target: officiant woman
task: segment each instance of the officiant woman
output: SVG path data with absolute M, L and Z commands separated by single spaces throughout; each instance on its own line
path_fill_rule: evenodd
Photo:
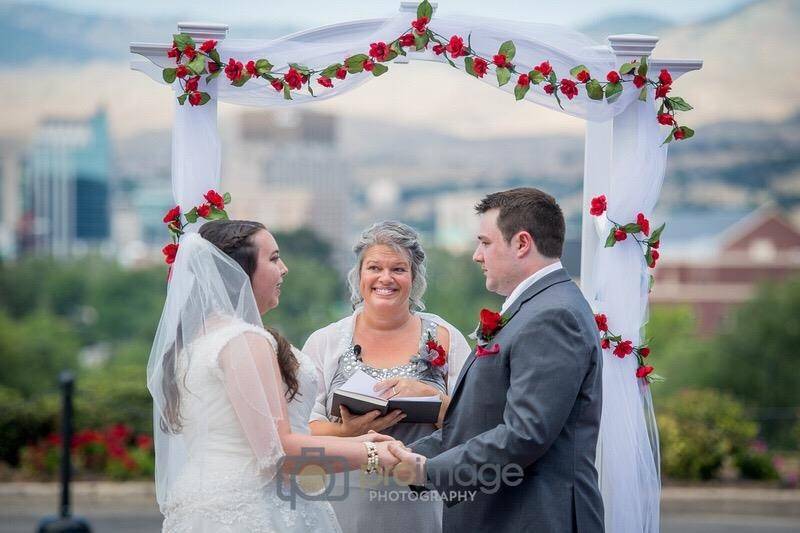
M 439 422 L 449 402 L 449 394 L 470 351 L 464 335 L 436 314 L 424 313 L 423 295 L 427 286 L 425 254 L 416 231 L 401 222 L 386 221 L 375 224 L 364 232 L 354 247 L 355 262 L 348 276 L 354 313 L 313 333 L 302 350 L 314 359 L 323 378 L 310 424 L 313 435 L 356 436 L 371 430 L 387 434 L 405 443 L 410 443 L 433 432 L 439 424 L 403 423 L 404 414 L 394 411 L 382 416 L 376 411 L 358 416 L 342 408 L 341 419 L 330 415 L 333 392 L 359 370 L 381 381 L 375 393 L 385 398 L 438 395 L 442 400 Z M 379 530 L 383 533 L 433 532 L 441 530 L 442 502 L 421 499 L 406 487 L 395 483 L 390 477 L 376 477 L 352 471 L 349 475 L 349 492 L 344 500 L 332 502 L 343 531 L 362 532 Z M 344 473 L 335 482 L 339 490 L 344 487 Z

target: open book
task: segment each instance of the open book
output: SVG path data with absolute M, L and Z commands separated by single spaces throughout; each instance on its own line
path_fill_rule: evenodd
M 441 400 L 438 396 L 416 397 L 395 397 L 388 400 L 377 396 L 373 387 L 380 381 L 359 370 L 339 388 L 334 391 L 331 409 L 332 416 L 340 416 L 340 406 L 344 405 L 353 414 L 360 415 L 377 409 L 383 415 L 398 408 L 408 416 L 400 422 L 433 423 L 437 421 L 441 405 Z

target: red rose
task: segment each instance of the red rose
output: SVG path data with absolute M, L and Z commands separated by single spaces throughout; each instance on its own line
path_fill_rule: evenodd
M 588 82 L 591 78 L 589 71 L 584 70 L 580 72 L 579 72 L 576 77 L 577 78 L 579 82 L 584 83 Z
M 323 76 L 322 76 L 317 79 L 318 84 L 324 87 L 330 88 L 334 87 L 333 86 L 331 79 L 327 77 Z
M 430 340 L 426 342 L 426 346 L 429 352 L 434 352 L 438 355 L 431 361 L 431 365 L 438 367 L 440 367 L 444 365 L 446 361 L 446 353 L 443 347 L 434 341 Z
M 202 95 L 201 93 L 196 91 L 193 91 L 189 93 L 188 102 L 189 100 L 190 105 L 195 106 L 199 105 L 200 104 L 202 99 Z
M 573 81 L 566 79 L 562 79 L 560 89 L 563 94 L 570 100 L 578 95 L 578 90 L 577 85 Z
M 605 195 L 601 195 L 591 199 L 590 214 L 596 216 L 602 215 L 607 209 L 607 203 Z
M 441 55 L 445 50 L 444 46 L 440 44 L 437 44 L 432 47 L 433 52 L 437 55 Z
M 242 76 L 244 67 L 242 63 L 235 60 L 236 59 L 231 58 L 228 64 L 224 70 L 227 78 L 233 82 L 238 80 Z
M 530 85 L 530 79 L 528 75 L 529 74 L 521 74 L 517 80 L 517 84 L 523 87 L 526 87 Z
M 505 67 L 508 65 L 506 56 L 503 54 L 497 54 L 493 56 L 493 63 L 498 67 Z
M 650 265 L 648 266 L 653 269 L 656 265 L 657 261 L 659 258 L 659 252 L 656 250 L 651 250 L 651 256 L 652 260 Z
M 659 78 L 658 78 L 662 85 L 671 85 L 672 81 L 673 81 L 671 76 L 668 70 L 666 69 L 662 69 L 659 74 Z
M 426 30 L 426 26 L 429 21 L 428 17 L 420 17 L 411 23 L 411 25 L 417 33 L 423 34 Z
M 165 257 L 165 262 L 168 264 L 173 264 L 178 250 L 178 245 L 174 243 L 170 243 L 161 250 Z
M 637 368 L 636 375 L 639 378 L 644 378 L 648 375 L 653 372 L 654 368 L 651 366 L 644 365 L 646 366 L 641 366 Z
M 280 79 L 275 79 L 270 82 L 272 86 L 275 90 L 279 92 L 283 90 L 283 83 Z
M 655 94 L 655 98 L 662 98 L 666 96 L 669 91 L 670 93 L 671 87 L 670 85 L 660 85 L 656 90 Z
M 413 34 L 403 34 L 399 39 L 399 43 L 400 45 L 405 47 L 412 46 L 415 44 L 415 39 Z
M 608 330 L 607 318 L 605 314 L 595 314 L 596 325 L 597 325 L 599 331 L 607 332 Z
M 180 217 L 181 212 L 179 206 L 175 206 L 167 212 L 163 219 L 163 223 L 169 223 L 174 221 Z
M 376 58 L 376 60 L 380 62 L 385 61 L 388 57 L 390 50 L 385 42 L 378 42 L 376 43 L 371 43 L 370 45 L 369 56 Z
M 632 341 L 628 340 L 624 340 L 626 341 L 619 342 L 615 348 L 613 352 L 617 357 L 623 358 L 627 355 L 631 354 L 633 350 Z
M 207 53 L 211 52 L 216 46 L 217 45 L 217 41 L 212 39 L 210 39 L 203 42 L 200 48 L 201 52 Z
M 620 81 L 620 77 L 617 71 L 611 71 L 607 73 L 606 79 L 611 83 L 617 83 Z
M 651 248 L 658 249 L 660 245 L 660 240 L 659 240 L 650 244 Z
M 639 355 L 643 357 L 644 358 L 648 357 L 650 353 L 650 348 L 646 346 L 642 346 L 644 347 L 639 348 Z
M 291 89 L 302 89 L 303 78 L 301 74 L 294 68 L 290 68 L 288 72 L 285 74 L 284 79 Z
M 620 229 L 616 229 L 614 233 L 614 239 L 619 242 L 624 240 L 627 238 L 627 234 L 624 230 Z
M 255 64 L 255 61 L 251 60 L 250 59 L 245 66 L 245 68 L 248 74 L 252 77 L 257 77 L 258 75 Z
M 456 58 L 467 54 L 466 49 L 465 51 L 463 40 L 460 36 L 454 35 L 450 39 L 449 43 L 445 48 L 450 54 L 452 58 Z
M 203 204 L 197 207 L 197 215 L 202 218 L 207 218 L 210 214 L 210 208 L 209 204 Z
M 200 78 L 200 76 L 196 76 L 191 78 L 186 81 L 185 88 L 186 92 L 197 91 Z
M 142 434 L 137 436 L 136 440 L 136 444 L 138 448 L 144 450 L 148 450 L 152 447 L 153 443 L 153 439 L 148 435 Z
M 488 70 L 488 63 L 483 59 L 479 57 L 476 57 L 473 62 L 473 69 L 477 76 L 482 78 Z
M 548 94 L 553 94 L 555 91 L 555 86 L 551 84 L 548 84 L 543 87 L 544 91 Z
M 641 231 L 645 236 L 649 236 L 650 228 L 650 224 L 647 218 L 642 213 L 638 213 L 636 221 L 637 225 L 640 225 Z
M 370 72 L 373 70 L 374 66 L 374 62 L 370 60 L 365 60 L 363 63 L 363 69 L 366 71 Z
M 657 118 L 659 123 L 663 125 L 673 125 L 675 122 L 674 118 L 671 114 L 667 113 L 660 113 L 662 114 L 658 114 Z
M 213 73 L 218 71 L 220 67 L 219 64 L 213 61 L 209 61 L 211 62 L 208 62 L 207 67 L 209 73 Z
M 187 44 L 184 48 L 183 53 L 190 61 L 194 59 L 196 57 L 197 53 L 193 45 L 189 44 Z
M 223 197 L 213 190 L 209 190 L 204 196 L 208 203 L 220 210 L 224 210 L 225 206 Z
M 534 70 L 540 72 L 543 76 L 547 77 L 552 71 L 553 70 L 551 66 L 548 61 L 544 61 L 539 65 L 535 67 L 534 66 Z
M 335 75 L 337 79 L 344 80 L 346 77 L 348 72 L 346 68 L 342 67 L 337 70 Z
M 176 76 L 179 78 L 185 78 L 190 72 L 188 68 L 184 65 L 179 65 L 176 69 Z
M 610 342 L 608 338 L 605 338 L 601 339 L 601 347 L 602 349 L 606 349 L 610 348 Z
M 633 82 L 636 88 L 642 88 L 646 83 L 646 78 L 642 76 L 638 75 L 635 75 Z
M 480 312 L 480 325 L 482 336 L 488 336 L 498 329 L 501 321 L 501 314 L 487 309 L 482 309 Z
M 673 135 L 676 140 L 680 140 L 685 138 L 685 132 L 681 129 L 676 129 Z
M 180 53 L 177 48 L 173 42 L 173 47 L 167 52 L 167 56 L 171 58 L 176 58 L 178 57 Z

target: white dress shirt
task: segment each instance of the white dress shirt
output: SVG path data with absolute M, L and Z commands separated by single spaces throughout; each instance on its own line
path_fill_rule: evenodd
M 534 283 L 548 274 L 564 267 L 560 261 L 556 261 L 556 262 L 539 270 L 523 281 L 518 285 L 506 299 L 501 308 L 500 314 L 505 313 L 511 306 L 516 299 L 527 289 L 534 284 Z

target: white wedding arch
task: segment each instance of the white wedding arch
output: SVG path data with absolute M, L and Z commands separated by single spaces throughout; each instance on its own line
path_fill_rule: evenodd
M 608 218 L 629 222 L 640 212 L 650 216 L 660 193 L 666 164 L 667 146 L 661 146 L 666 131 L 657 123 L 652 89 L 646 102 L 639 100 L 639 89 L 626 89 L 615 102 L 589 100 L 584 92 L 559 106 L 542 91 L 529 91 L 524 99 L 586 120 L 583 204 L 588 207 L 591 198 L 604 193 L 608 199 Z M 597 464 L 605 507 L 606 531 L 617 533 L 657 532 L 659 528 L 660 478 L 657 433 L 647 381 L 635 378 L 637 363 L 634 357 L 618 358 L 606 349 L 603 373 L 603 412 L 598 445 Z M 673 79 L 702 67 L 702 60 L 651 59 L 658 38 L 644 35 L 609 35 L 607 45 L 599 45 L 577 32 L 551 25 L 470 17 L 435 18 L 429 23 L 442 35 L 471 35 L 471 47 L 490 58 L 504 41 L 512 40 L 517 47 L 514 63 L 529 69 L 547 59 L 562 74 L 581 63 L 593 72 L 605 73 L 627 62 L 647 57 L 651 69 L 669 69 Z M 257 79 L 242 87 L 233 87 L 222 77 L 200 87 L 212 97 L 203 106 L 176 105 L 172 147 L 173 196 L 184 212 L 203 202 L 203 194 L 210 189 L 219 190 L 221 153 L 217 122 L 217 100 L 249 106 L 277 107 L 333 97 L 371 80 L 373 76 L 351 76 L 328 89 L 317 90 L 317 96 L 296 93 L 290 101 Z M 398 14 L 390 18 L 350 21 L 304 31 L 274 40 L 227 40 L 227 24 L 178 23 L 178 33 L 185 33 L 198 41 L 215 38 L 223 64 L 232 56 L 240 60 L 266 58 L 275 66 L 293 62 L 320 68 L 366 49 L 372 42 L 389 41 L 406 31 L 417 10 L 417 2 L 402 2 Z M 587 208 L 582 223 L 581 288 L 597 313 L 606 313 L 611 330 L 638 345 L 642 339 L 647 313 L 649 277 L 641 251 L 632 238 L 611 248 L 603 247 L 609 230 L 607 219 L 590 216 Z M 176 63 L 166 55 L 173 43 L 131 43 L 130 51 L 138 56 L 130 66 L 163 84 L 162 69 Z M 418 51 L 408 50 L 407 56 L 399 56 L 392 62 L 427 61 L 446 62 L 428 49 Z M 513 83 L 499 88 L 512 93 Z M 498 86 L 489 76 L 482 81 Z

